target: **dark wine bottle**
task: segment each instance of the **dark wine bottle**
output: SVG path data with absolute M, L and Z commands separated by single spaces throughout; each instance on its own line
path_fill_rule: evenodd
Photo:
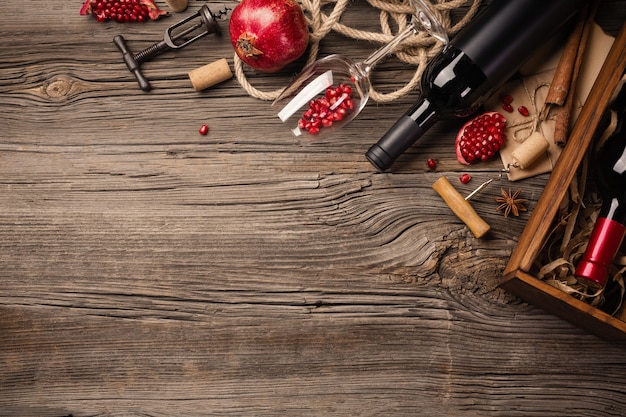
M 494 91 L 515 74 L 521 65 L 585 4 L 586 0 L 494 0 L 484 11 L 459 32 L 445 49 L 429 63 L 422 78 L 420 100 L 406 112 L 366 154 L 367 159 L 380 171 L 388 169 L 396 159 L 429 129 L 441 116 L 450 115 L 465 117 L 475 112 Z
M 575 271 L 575 275 L 579 281 L 597 289 L 604 287 L 608 280 L 609 268 L 619 249 L 626 233 L 626 104 L 626 87 L 623 87 L 611 108 L 617 116 L 617 123 L 614 131 L 609 137 L 597 156 L 595 173 L 597 190 L 602 200 L 602 205 L 584 254 Z

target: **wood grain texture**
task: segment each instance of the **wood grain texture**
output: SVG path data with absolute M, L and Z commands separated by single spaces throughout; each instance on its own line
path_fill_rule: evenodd
M 506 219 L 494 210 L 499 184 L 472 200 L 473 207 L 492 227 L 486 238 L 477 240 L 430 187 L 442 174 L 454 179 L 467 170 L 456 162 L 452 141 L 461 121 L 440 122 L 386 174 L 375 173 L 363 154 L 417 97 L 416 93 L 388 105 L 372 103 L 339 135 L 304 146 L 280 128 L 269 103 L 250 98 L 234 79 L 198 94 L 187 79 L 188 71 L 223 57 L 233 61 L 229 39 L 213 37 L 145 64 L 144 73 L 155 89 L 148 94 L 140 91 L 111 39 L 122 32 L 135 52 L 159 40 L 165 28 L 203 5 L 193 1 L 185 14 L 141 25 L 103 24 L 77 14 L 81 2 L 5 0 L 0 6 L 0 33 L 6 41 L 0 49 L 0 416 L 321 416 L 621 416 L 626 408 L 624 345 L 605 342 L 497 288 L 498 281 L 529 215 Z M 377 69 L 373 83 L 390 92 L 410 78 L 410 68 L 390 58 Z M 359 60 L 376 46 L 333 35 L 322 43 L 323 54 L 340 51 Z M 597 18 L 614 34 L 624 18 L 624 1 L 603 1 Z M 379 20 L 365 1 L 355 1 L 346 15 L 346 22 L 372 28 Z M 297 62 L 281 75 L 250 74 L 254 85 L 269 90 L 281 87 L 299 67 Z M 532 211 L 548 177 L 542 176 L 518 183 Z M 464 195 L 498 169 L 498 162 L 472 168 L 473 182 L 455 185 Z M 437 173 L 427 170 L 426 158 L 438 159 Z M 197 133 L 204 122 L 211 127 L 207 137 Z M 236 3 L 210 3 L 215 8 Z

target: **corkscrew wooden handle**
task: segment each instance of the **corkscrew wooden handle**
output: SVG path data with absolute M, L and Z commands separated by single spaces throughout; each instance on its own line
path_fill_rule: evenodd
M 442 198 L 451 209 L 457 217 L 465 223 L 476 238 L 481 238 L 490 230 L 490 226 L 479 216 L 470 204 L 452 185 L 445 176 L 443 176 L 433 183 L 432 187 Z

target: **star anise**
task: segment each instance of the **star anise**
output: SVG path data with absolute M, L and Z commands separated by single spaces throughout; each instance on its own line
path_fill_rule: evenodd
M 520 212 L 527 211 L 527 209 L 524 205 L 528 200 L 519 197 L 521 190 L 518 190 L 513 193 L 509 187 L 508 193 L 501 187 L 501 197 L 495 198 L 495 201 L 501 204 L 497 207 L 496 211 L 504 210 L 504 216 L 507 217 L 511 212 L 514 216 L 518 217 Z

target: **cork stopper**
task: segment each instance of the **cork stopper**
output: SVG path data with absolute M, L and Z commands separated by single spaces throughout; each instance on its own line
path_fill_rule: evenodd
M 534 132 L 531 136 L 526 139 L 522 144 L 511 153 L 511 157 L 518 168 L 525 169 L 529 167 L 542 156 L 544 156 L 550 145 L 547 139 L 539 132 Z
M 166 0 L 166 2 L 173 12 L 181 12 L 185 10 L 187 8 L 188 4 L 188 0 Z
M 195 90 L 200 91 L 232 78 L 233 74 L 226 59 L 223 58 L 219 60 L 193 70 L 188 73 L 189 78 Z

